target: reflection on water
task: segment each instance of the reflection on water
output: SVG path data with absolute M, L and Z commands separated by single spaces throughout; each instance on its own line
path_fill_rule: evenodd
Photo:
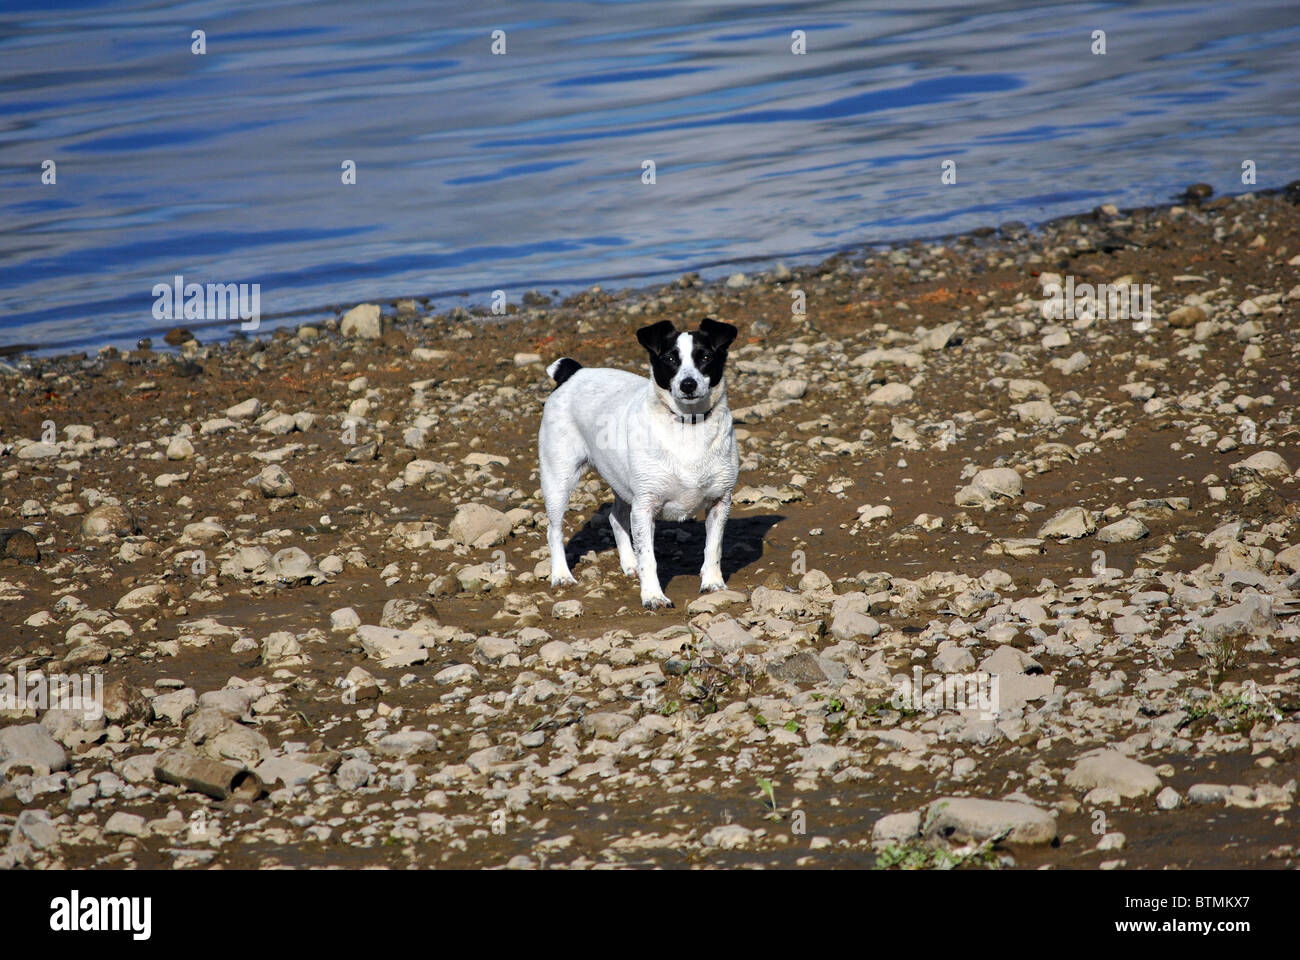
M 157 333 L 150 290 L 178 274 L 199 282 L 260 283 L 264 316 L 405 296 L 511 291 L 666 274 L 753 258 L 808 256 L 852 245 L 943 234 L 1013 219 L 1035 222 L 1109 201 L 1123 206 L 1159 202 L 1196 179 L 1239 193 L 1242 161 L 1254 160 L 1261 187 L 1294 179 L 1300 129 L 1300 9 L 1293 2 L 1029 4 L 864 3 L 520 2 L 468 5 L 409 0 L 159 4 L 144 2 L 17 0 L 0 9 L 0 211 L 0 343 L 91 345 Z M 1106 55 L 1089 52 L 1097 29 L 1106 30 Z M 45 160 L 56 162 L 57 183 L 40 184 Z M 206 54 L 191 53 L 192 31 L 205 31 Z M 939 182 L 945 160 L 956 162 L 956 184 Z M 504 30 L 506 54 L 492 55 L 492 31 Z M 804 31 L 806 54 L 791 52 L 794 30 Z M 355 163 L 356 184 L 342 183 L 344 162 Z M 643 183 L 644 162 L 655 163 L 654 184 Z

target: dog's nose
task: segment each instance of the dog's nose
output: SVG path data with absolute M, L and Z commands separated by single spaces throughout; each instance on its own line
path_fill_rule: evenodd
M 684 395 L 691 396 L 696 392 L 697 382 L 692 378 L 686 378 L 681 381 L 680 388 Z

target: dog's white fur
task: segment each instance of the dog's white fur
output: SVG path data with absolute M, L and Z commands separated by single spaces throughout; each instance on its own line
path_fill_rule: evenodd
M 704 562 L 701 571 L 701 592 L 724 589 L 721 565 L 722 537 L 738 472 L 738 456 L 731 414 L 726 403 L 725 375 L 713 386 L 696 368 L 691 357 L 691 333 L 681 333 L 676 340 L 680 366 L 667 391 L 651 379 L 611 368 L 579 368 L 545 402 L 539 437 L 540 479 L 549 522 L 548 538 L 552 587 L 576 583 L 565 558 L 563 524 L 571 493 L 589 466 L 594 467 L 614 492 L 615 502 L 609 516 L 624 575 L 638 574 L 643 606 L 654 608 L 673 605 L 660 586 L 653 546 L 654 522 L 659 517 L 678 522 L 706 509 Z M 686 395 L 681 384 L 693 378 L 697 385 L 694 395 Z M 677 416 L 706 415 L 696 423 L 681 422 Z M 561 360 L 547 368 L 552 375 Z

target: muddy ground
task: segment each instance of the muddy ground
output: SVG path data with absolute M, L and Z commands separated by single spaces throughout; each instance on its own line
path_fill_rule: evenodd
M 1015 223 L 951 240 L 845 254 L 813 267 L 631 291 L 593 290 L 559 303 L 534 292 L 504 318 L 468 309 L 433 316 L 416 300 L 358 308 L 340 321 L 220 344 L 47 359 L 12 357 L 0 366 L 0 527 L 10 530 L 0 571 L 0 672 L 104 675 L 106 717 L 16 703 L 0 713 L 0 862 L 9 867 L 730 866 L 1080 868 L 1295 867 L 1297 856 L 1295 794 L 1300 735 L 1300 425 L 1294 424 L 1300 304 L 1300 212 L 1292 191 L 1128 212 L 1104 208 L 1030 232 Z M 635 581 L 621 575 L 605 515 L 612 497 L 593 473 L 575 494 L 566 525 L 577 587 L 550 588 L 535 438 L 549 383 L 542 366 L 558 356 L 645 372 L 634 330 L 662 318 L 690 326 L 707 314 L 739 326 L 727 373 L 743 464 L 723 557 L 727 593 L 698 595 L 702 524 L 659 523 L 655 543 L 670 610 L 643 610 Z M 1044 318 L 1044 284 L 1053 278 L 1152 285 L 1150 329 L 1121 318 Z M 259 773 L 269 795 L 218 800 L 157 778 L 159 756 L 172 748 Z M 899 702 L 895 677 L 999 674 L 997 715 Z

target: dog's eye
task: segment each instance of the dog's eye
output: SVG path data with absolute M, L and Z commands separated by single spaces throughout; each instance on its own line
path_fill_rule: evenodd
M 698 358 L 697 362 L 700 364 L 708 363 L 713 358 L 713 354 L 710 352 L 705 350 L 699 352 L 697 356 Z

